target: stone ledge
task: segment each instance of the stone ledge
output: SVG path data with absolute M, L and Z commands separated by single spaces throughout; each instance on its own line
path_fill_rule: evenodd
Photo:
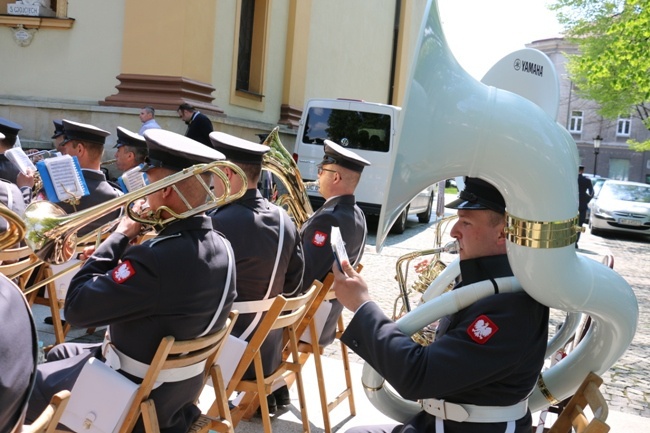
M 37 29 L 71 29 L 75 21 L 75 18 L 57 18 L 39 17 L 21 16 L 4 14 L 0 14 L 0 26 L 11 27 L 17 27 L 21 24 L 24 28 Z

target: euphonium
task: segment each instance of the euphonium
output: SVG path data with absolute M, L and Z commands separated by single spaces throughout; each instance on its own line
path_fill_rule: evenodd
M 446 266 L 439 258 L 442 252 L 456 254 L 459 247 L 458 242 L 454 240 L 441 247 L 432 249 L 412 252 L 404 255 L 399 258 L 396 265 L 397 273 L 396 279 L 398 280 L 400 288 L 400 296 L 396 299 L 393 310 L 393 319 L 397 320 L 405 314 L 411 311 L 409 294 L 414 291 L 424 294 L 435 278 L 444 270 Z M 409 291 L 406 284 L 407 280 L 407 273 L 404 269 L 408 270 L 411 260 L 428 255 L 434 255 L 425 270 L 420 273 L 418 280 L 413 284 L 413 289 Z M 435 326 L 428 325 L 421 330 L 412 335 L 412 339 L 416 342 L 425 346 L 431 343 L 435 334 Z M 453 280 L 446 284 L 446 290 L 450 290 L 453 286 Z M 397 310 L 398 302 L 401 301 L 401 308 L 399 312 Z
M 283 184 L 288 192 L 281 195 L 275 200 L 275 204 L 286 208 L 298 228 L 309 218 L 313 210 L 298 168 L 292 157 L 280 141 L 279 134 L 279 127 L 275 127 L 265 140 L 263 144 L 270 146 L 270 151 L 265 154 L 263 158 L 262 168 L 267 170 L 274 174 Z
M 536 104 L 514 93 L 487 86 L 473 79 L 460 67 L 447 47 L 440 23 L 436 2 L 430 0 L 427 4 L 400 124 L 397 133 L 396 149 L 392 156 L 390 183 L 384 198 L 377 234 L 377 249 L 381 248 L 388 231 L 397 217 L 419 191 L 437 181 L 464 175 L 481 178 L 493 184 L 505 198 L 507 217 L 507 255 L 515 277 L 499 283 L 500 290 L 524 290 L 537 301 L 549 307 L 569 312 L 582 312 L 592 317 L 592 325 L 584 338 L 568 356 L 541 374 L 537 385 L 529 399 L 530 411 L 537 411 L 571 395 L 590 371 L 601 375 L 620 358 L 633 339 L 638 317 L 638 306 L 633 290 L 620 275 L 597 261 L 577 254 L 575 249 L 577 217 L 577 147 L 570 134 Z M 422 410 L 417 403 L 407 401 L 386 391 L 381 377 L 365 363 L 362 378 L 368 397 L 378 408 L 396 419 L 404 420 Z M 428 324 L 467 305 L 464 301 L 457 304 L 460 290 L 455 290 L 428 301 L 400 319 L 396 326 L 409 335 Z M 470 297 L 495 295 L 493 289 L 476 286 Z M 554 69 L 543 72 L 554 74 Z
M 26 227 L 21 217 L 5 205 L 0 202 L 0 217 L 5 219 L 7 222 L 7 226 L 6 230 L 0 233 L 0 250 L 4 250 L 11 247 L 21 241 L 24 237 L 26 231 Z
M 25 211 L 25 223 L 27 228 L 25 240 L 39 258 L 51 264 L 60 264 L 69 260 L 75 252 L 77 243 L 77 232 L 89 223 L 124 206 L 129 217 L 138 222 L 158 230 L 173 221 L 185 218 L 231 202 L 241 197 L 246 191 L 246 176 L 238 166 L 227 161 L 215 161 L 207 164 L 197 164 L 132 192 L 87 209 L 67 215 L 61 208 L 49 202 L 44 201 L 31 203 Z M 188 207 L 186 212 L 179 214 L 166 207 L 159 208 L 154 214 L 140 216 L 131 209 L 131 203 L 166 187 L 173 187 Z M 192 208 L 175 184 L 192 177 L 196 178 L 205 190 L 209 198 L 204 205 Z M 216 196 L 200 175 L 210 173 L 218 177 L 225 187 L 222 196 Z M 231 192 L 227 177 L 220 167 L 228 167 L 243 179 L 242 188 L 236 192 Z M 85 235 L 85 239 L 99 234 L 93 232 Z M 162 212 L 170 213 L 170 217 L 164 218 Z

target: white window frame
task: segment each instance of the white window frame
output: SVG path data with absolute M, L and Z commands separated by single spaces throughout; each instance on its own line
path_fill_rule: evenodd
M 576 111 L 571 111 L 571 115 L 568 127 L 569 133 L 582 133 L 583 123 L 584 119 L 584 115 L 583 111 L 574 110 Z
M 630 116 L 619 116 L 618 121 L 617 119 L 616 135 L 620 137 L 629 137 L 631 132 L 631 120 L 632 120 Z

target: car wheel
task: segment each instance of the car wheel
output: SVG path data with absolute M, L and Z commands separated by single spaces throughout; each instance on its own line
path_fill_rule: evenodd
M 432 210 L 434 198 L 434 192 L 432 191 L 430 196 L 426 210 L 424 212 L 417 214 L 418 220 L 419 222 L 424 224 L 429 222 L 432 214 Z
M 592 226 L 591 219 L 589 221 L 589 227 L 591 235 L 598 236 L 602 235 L 602 230 L 598 229 L 597 229 Z
M 408 217 L 408 214 L 409 206 L 407 206 L 393 225 L 391 229 L 391 232 L 395 234 L 402 234 L 405 230 Z

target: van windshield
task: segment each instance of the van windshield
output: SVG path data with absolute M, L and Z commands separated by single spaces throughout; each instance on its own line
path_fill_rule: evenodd
M 388 153 L 391 127 L 391 116 L 387 114 L 370 113 L 366 112 L 333 109 L 318 107 L 311 107 L 308 113 L 302 141 L 311 144 L 323 144 L 326 138 L 350 149 L 369 150 Z

